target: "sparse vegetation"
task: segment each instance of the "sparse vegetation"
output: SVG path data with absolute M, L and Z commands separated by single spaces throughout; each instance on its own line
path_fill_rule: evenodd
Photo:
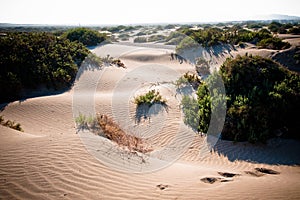
M 86 130 L 90 130 L 91 132 L 95 132 L 99 130 L 99 127 L 97 125 L 97 118 L 90 115 L 88 117 L 82 114 L 82 113 L 78 113 L 80 114 L 75 118 L 76 128 L 77 126 L 77 132 L 80 131 Z
M 7 120 L 6 121 L 2 115 L 0 115 L 0 124 L 2 125 L 16 130 L 19 131 L 23 132 L 23 129 L 21 128 L 21 124 L 19 123 L 14 122 L 16 121 Z
M 152 149 L 147 145 L 145 141 L 144 141 L 140 138 L 126 133 L 111 119 L 106 116 L 107 115 L 103 115 L 97 114 L 97 119 L 98 123 L 102 130 L 105 137 L 119 145 L 120 147 L 124 147 L 128 149 L 128 151 L 132 153 L 134 152 L 147 153 L 152 151 Z

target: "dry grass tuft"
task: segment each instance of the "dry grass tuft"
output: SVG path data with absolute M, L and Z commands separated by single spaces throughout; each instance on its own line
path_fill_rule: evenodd
M 152 151 L 154 149 L 149 148 L 146 144 L 142 139 L 132 135 L 128 134 L 127 134 L 111 119 L 105 115 L 102 115 L 98 114 L 97 116 L 97 120 L 104 133 L 105 136 L 112 141 L 118 144 L 119 146 L 127 148 L 130 152 L 134 152 L 147 153 Z

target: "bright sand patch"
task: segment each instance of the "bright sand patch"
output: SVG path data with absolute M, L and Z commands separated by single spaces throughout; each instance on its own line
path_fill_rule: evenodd
M 98 160 L 84 144 L 80 135 L 89 134 L 85 133 L 76 134 L 72 108 L 74 90 L 58 95 L 33 98 L 20 102 L 10 103 L 1 113 L 5 118 L 20 122 L 26 133 L 22 133 L 0 126 L 0 197 L 4 199 L 154 199 L 236 199 L 244 198 L 263 199 L 300 199 L 300 166 L 289 166 L 300 162 L 299 153 L 299 142 L 288 140 L 273 140 L 266 146 L 252 145 L 245 143 L 233 144 L 227 141 L 219 141 L 214 151 L 210 152 L 205 150 L 205 138 L 200 136 L 192 135 L 192 139 L 178 159 L 174 163 L 159 170 L 146 173 L 131 173 L 121 172 L 106 164 L 104 160 Z M 189 63 L 180 64 L 176 61 L 170 61 L 167 50 L 145 49 L 137 52 L 135 47 L 126 46 L 121 57 L 128 69 L 111 67 L 107 68 L 99 81 L 95 83 L 96 90 L 95 97 L 95 110 L 111 117 L 124 130 L 132 133 L 151 137 L 151 143 L 159 153 L 153 155 L 162 160 L 157 164 L 173 156 L 172 151 L 160 151 L 172 142 L 180 127 L 181 115 L 179 108 L 179 103 L 169 82 L 176 79 L 176 75 L 194 69 Z M 152 87 L 160 90 L 163 96 L 168 98 L 169 110 L 151 116 L 150 121 L 146 118 L 139 123 L 135 121 L 135 105 L 128 100 Z M 134 156 L 122 155 L 94 150 L 110 160 L 119 159 L 116 163 L 120 165 L 132 166 L 128 169 L 146 168 L 151 164 L 135 162 Z M 81 77 L 84 86 L 88 86 L 95 73 L 91 71 L 85 71 Z M 281 174 L 261 174 L 254 168 L 263 168 L 275 170 Z M 82 87 L 83 92 L 81 98 L 85 100 L 84 95 L 89 95 L 90 87 Z M 106 46 L 108 52 L 116 52 L 119 48 Z M 228 178 L 227 174 L 239 174 Z M 181 142 L 191 138 L 182 137 Z M 111 144 L 110 141 L 104 140 L 105 144 Z M 94 52 L 101 52 L 101 47 Z M 136 84 L 133 89 L 128 86 Z M 151 85 L 147 82 L 152 79 Z

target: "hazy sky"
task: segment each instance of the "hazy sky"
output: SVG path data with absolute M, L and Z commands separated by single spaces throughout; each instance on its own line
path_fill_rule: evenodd
M 296 16 L 300 16 L 300 0 L 249 0 L 245 1 L 231 0 L 184 0 L 180 1 L 174 0 L 122 0 L 88 0 L 76 1 L 48 0 L 44 1 L 40 0 L 0 0 L 0 23 L 15 23 L 38 24 L 121 24 L 144 23 L 159 23 L 163 22 L 167 23 L 182 22 L 197 22 L 239 20 L 248 19 L 259 15 L 278 14 L 283 14 Z

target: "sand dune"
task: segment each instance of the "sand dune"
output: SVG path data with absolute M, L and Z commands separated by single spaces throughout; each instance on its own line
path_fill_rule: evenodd
M 21 123 L 24 134 L 5 127 L 0 127 L 0 199 L 241 199 L 300 199 L 299 142 L 281 139 L 274 139 L 265 146 L 253 145 L 246 143 L 233 144 L 227 141 L 218 141 L 211 153 L 206 145 L 206 138 L 195 134 L 182 123 L 182 116 L 179 106 L 180 101 L 172 84 L 182 73 L 193 70 L 193 66 L 188 63 L 180 63 L 170 58 L 168 49 L 146 48 L 138 49 L 132 46 L 110 44 L 92 50 L 97 54 L 104 56 L 108 54 L 121 58 L 127 68 L 110 67 L 99 69 L 84 68 L 71 91 L 59 95 L 31 98 L 24 101 L 10 103 L 0 113 L 7 118 Z M 127 153 L 107 139 L 95 135 L 87 131 L 76 132 L 74 117 L 80 111 L 86 114 L 94 114 L 98 112 L 108 115 L 126 132 L 146 138 L 155 150 L 141 159 L 140 155 Z M 155 108 L 137 123 L 136 109 L 132 100 L 136 95 L 153 88 L 158 90 L 167 98 L 168 112 L 161 107 Z M 280 174 L 269 174 L 258 171 L 254 168 L 265 168 L 274 170 Z M 216 62 L 220 62 L 227 57 L 214 57 Z M 230 53 L 246 52 L 242 48 Z

